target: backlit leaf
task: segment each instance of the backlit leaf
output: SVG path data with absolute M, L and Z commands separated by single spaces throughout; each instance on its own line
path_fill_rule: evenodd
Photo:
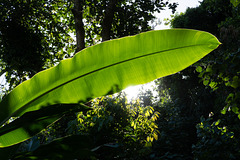
M 38 110 L 42 108 L 57 104 L 80 103 L 84 103 L 93 98 L 109 94 L 115 93 L 131 85 L 143 84 L 158 78 L 173 74 L 182 70 L 200 59 L 216 48 L 220 43 L 214 36 L 206 32 L 184 29 L 173 29 L 167 30 L 152 31 L 129 37 L 109 41 L 87 48 L 76 54 L 73 58 L 61 61 L 57 66 L 41 72 L 37 74 L 29 80 L 24 82 L 18 86 L 0 102 L 0 121 L 2 125 L 11 117 L 17 117 L 22 115 L 27 112 Z M 13 141 L 7 145 L 7 140 L 0 137 L 0 147 L 12 145 Z M 16 133 L 15 138 L 15 143 L 23 141 Z M 26 130 L 20 131 L 24 134 Z M 66 110 L 71 108 L 66 106 Z

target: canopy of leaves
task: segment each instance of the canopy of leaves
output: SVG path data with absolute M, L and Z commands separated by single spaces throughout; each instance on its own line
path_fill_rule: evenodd
M 118 38 L 126 36 L 133 35 L 146 31 L 153 29 L 150 24 L 151 21 L 155 20 L 154 12 L 159 12 L 167 7 L 171 9 L 174 13 L 178 3 L 170 3 L 166 1 L 160 0 L 153 1 L 151 0 L 147 0 L 143 1 L 139 0 L 121 0 L 117 1 L 111 0 L 102 1 L 98 0 L 86 0 L 82 2 L 83 10 L 84 28 L 86 33 L 85 36 L 86 42 L 86 46 L 94 44 L 101 41 L 101 37 L 103 22 L 106 17 L 108 12 L 107 12 L 106 8 L 108 8 L 110 2 L 114 3 L 114 10 L 112 14 L 113 18 L 112 27 L 108 29 L 110 29 L 110 39 Z
M 58 0 L 60 1 L 46 0 L 35 1 L 17 0 L 15 1 L 3 0 L 0 3 L 0 47 L 0 62 L 1 66 L 0 75 L 5 74 L 7 81 L 10 86 L 10 90 L 15 86 L 43 69 L 48 68 L 54 65 L 65 57 L 73 55 L 75 43 L 70 35 L 76 31 L 73 13 L 73 9 L 76 1 Z M 86 42 L 86 46 L 90 46 L 100 41 L 101 41 L 103 26 L 108 17 L 112 15 L 112 21 L 108 22 L 110 27 L 104 32 L 108 32 L 111 39 L 135 34 L 152 29 L 149 22 L 155 19 L 154 12 L 159 12 L 166 7 L 171 8 L 174 13 L 177 3 L 169 3 L 162 0 L 153 1 L 149 0 L 145 1 L 135 0 L 128 1 L 124 0 L 117 1 L 113 0 L 102 1 L 98 0 L 85 0 L 80 2 L 81 10 L 77 11 L 83 13 L 84 33 L 83 38 Z M 107 11 L 111 2 L 113 4 L 112 13 Z
M 0 42 L 1 74 L 6 73 L 7 80 L 10 84 L 10 86 L 18 84 L 27 79 L 27 77 L 31 77 L 38 72 L 53 65 L 62 59 L 64 55 L 70 54 L 71 52 L 70 44 L 72 40 L 69 34 L 71 26 L 68 12 L 70 9 L 70 3 L 62 1 L 57 1 L 59 2 L 49 0 L 35 1 L 18 0 L 14 1 L 4 0 L 0 2 Z M 63 48 L 68 46 L 68 52 Z

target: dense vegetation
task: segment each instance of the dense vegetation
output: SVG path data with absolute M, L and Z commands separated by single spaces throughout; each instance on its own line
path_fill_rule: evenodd
M 121 92 L 117 95 L 101 97 L 88 102 L 84 105 L 92 108 L 76 113 L 69 112 L 57 122 L 32 138 L 13 148 L 7 148 L 13 159 L 45 159 L 60 159 L 67 155 L 69 159 L 77 157 L 84 159 L 131 159 L 198 160 L 213 159 L 232 160 L 240 158 L 240 120 L 240 93 L 239 89 L 240 85 L 240 57 L 239 53 L 240 31 L 240 14 L 239 6 L 234 6 L 227 0 L 204 0 L 198 8 L 188 8 L 186 12 L 175 16 L 171 21 L 172 28 L 189 28 L 207 31 L 219 38 L 222 43 L 221 47 L 190 67 L 178 73 L 155 81 L 157 95 L 153 94 L 150 90 L 141 92 L 138 99 L 134 101 L 128 101 L 125 94 Z M 158 11 L 163 7 L 167 5 L 174 10 L 177 5 L 159 1 L 131 1 L 127 3 L 126 1 L 83 1 L 78 9 L 76 2 L 64 1 L 53 2 L 49 1 L 36 1 L 30 5 L 27 1 L 9 1 L 1 2 L 1 12 L 2 16 L 0 30 L 1 55 L 1 73 L 6 73 L 6 78 L 10 86 L 9 91 L 18 84 L 31 77 L 40 70 L 55 65 L 65 57 L 70 57 L 74 52 L 104 40 L 140 33 L 151 29 L 148 22 L 154 19 L 153 12 Z M 69 33 L 76 31 L 76 35 L 81 33 L 74 28 L 73 21 L 77 21 L 77 17 L 72 8 L 83 10 L 82 21 L 84 18 L 84 36 L 83 41 L 79 41 L 79 46 L 74 46 Z M 109 5 L 112 2 L 114 13 L 112 13 L 112 8 L 108 8 L 109 15 L 114 15 L 112 20 L 105 20 L 113 27 L 104 32 L 102 19 L 109 18 L 102 9 Z M 29 45 L 29 51 L 19 42 Z M 60 138 L 70 135 L 76 135 L 63 140 Z M 56 7 L 62 8 L 59 12 L 55 13 Z M 131 18 L 126 21 L 125 16 Z M 13 39 L 19 34 L 18 39 Z M 66 45 L 70 50 L 65 50 Z M 1 148 L 0 155 L 4 152 Z M 75 142 L 81 140 L 81 144 Z
M 207 31 L 219 37 L 222 44 L 219 48 L 203 59 L 199 62 L 179 73 L 162 79 L 158 81 L 159 91 L 168 91 L 171 101 L 169 101 L 173 109 L 170 113 L 174 110 L 178 110 L 178 114 L 170 117 L 173 119 L 160 126 L 165 126 L 159 133 L 167 132 L 167 136 L 163 136 L 161 141 L 157 142 L 157 150 L 160 147 L 168 148 L 162 153 L 167 153 L 165 159 L 199 159 L 238 159 L 240 152 L 239 144 L 240 142 L 239 132 L 240 128 L 239 121 L 240 116 L 239 111 L 239 83 L 240 85 L 239 76 L 239 45 L 240 39 L 239 31 L 240 27 L 239 22 L 239 7 L 235 7 L 228 1 L 220 0 L 216 1 L 208 0 L 204 0 L 198 8 L 188 8 L 186 12 L 176 16 L 172 19 L 171 24 L 173 28 L 192 28 Z M 169 144 L 165 142 L 170 138 Z M 173 125 L 174 123 L 174 127 L 169 127 Z

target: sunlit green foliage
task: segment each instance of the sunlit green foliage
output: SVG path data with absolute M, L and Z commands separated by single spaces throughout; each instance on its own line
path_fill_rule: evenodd
M 93 139 L 96 146 L 101 146 L 104 148 L 104 144 L 115 144 L 116 147 L 111 154 L 108 152 L 106 147 L 102 151 L 99 156 L 101 157 L 110 158 L 115 156 L 120 157 L 126 157 L 143 156 L 149 152 L 144 153 L 143 150 L 150 150 L 145 147 L 150 147 L 154 139 L 157 140 L 159 135 L 157 128 L 158 128 L 156 123 L 159 113 L 155 111 L 151 106 L 140 106 L 140 102 L 136 101 L 129 104 L 124 94 L 123 93 L 113 97 L 111 96 L 99 98 L 92 101 L 92 106 L 93 110 L 84 113 L 82 112 L 79 113 L 76 120 L 72 121 L 69 126 L 68 131 L 83 135 L 90 135 Z
M 19 152 L 26 151 L 15 155 L 13 159 L 67 159 L 77 159 L 81 157 L 87 159 L 125 159 L 164 159 L 168 160 L 172 159 L 185 160 L 194 159 L 198 160 L 203 159 L 237 159 L 239 155 L 239 138 L 240 133 L 239 120 L 239 89 L 240 85 L 239 70 L 239 8 L 233 8 L 229 1 L 219 1 L 204 0 L 198 8 L 188 9 L 186 13 L 175 17 L 171 26 L 193 28 L 209 31 L 219 37 L 223 43 L 220 49 L 214 52 L 199 63 L 170 77 L 165 78 L 158 81 L 158 97 L 153 97 L 152 91 L 142 92 L 138 100 L 128 103 L 124 94 L 99 98 L 86 104 L 94 110 L 78 112 L 76 119 L 74 113 L 65 112 L 64 117 L 59 121 L 31 139 L 23 143 L 18 150 Z M 155 1 L 138 1 L 132 2 L 118 1 L 115 17 L 111 31 L 111 38 L 134 34 L 151 29 L 148 22 L 153 19 L 152 11 L 160 11 L 166 4 Z M 29 41 L 36 40 L 41 40 L 32 46 L 37 52 L 44 53 L 42 49 L 56 45 L 51 53 L 47 51 L 46 57 L 36 54 L 42 60 L 40 65 L 32 63 L 34 69 L 48 67 L 54 64 L 65 56 L 69 56 L 73 51 L 72 47 L 67 54 L 65 49 L 57 50 L 62 47 L 62 40 L 70 35 L 67 29 L 65 37 L 59 37 L 60 30 L 51 30 L 54 26 L 47 27 L 50 22 L 43 16 L 46 20 L 41 31 L 35 33 L 33 28 L 24 26 L 25 24 L 38 25 L 38 21 L 34 22 L 37 11 L 32 14 L 33 19 L 19 22 L 18 27 L 24 31 L 18 33 L 24 33 Z M 85 4 L 84 11 L 87 47 L 101 40 L 101 21 L 105 15 L 104 8 L 108 5 L 107 1 L 81 1 Z M 53 2 L 51 7 L 49 0 L 44 6 L 51 14 L 50 18 L 54 16 L 53 24 L 59 20 L 65 19 L 73 31 L 71 9 L 72 3 Z M 19 81 L 9 73 L 8 77 L 12 78 L 12 85 L 16 81 L 21 82 L 37 72 L 30 70 L 16 76 L 25 77 Z M 1 149 L 0 155 L 7 153 L 14 156 L 17 146 Z M 59 44 L 49 42 L 50 46 L 41 46 L 40 41 L 43 45 L 47 37 L 59 42 Z M 45 15 L 45 11 L 35 6 L 36 2 L 31 6 Z M 3 72 L 9 62 L 1 61 Z M 14 63 L 11 67 L 19 68 L 22 63 Z M 61 10 L 61 5 L 67 10 Z M 173 10 L 175 5 L 169 5 Z M 64 137 L 72 134 L 76 136 Z M 129 19 L 122 18 L 128 15 Z M 23 123 L 28 120 L 24 117 Z M 16 4 L 21 1 L 11 2 Z M 25 6 L 29 6 L 23 0 Z M 158 2 L 158 8 L 154 8 Z M 51 151 L 48 155 L 44 153 Z M 49 29 L 44 30 L 44 26 Z M 104 77 L 110 79 L 108 75 Z

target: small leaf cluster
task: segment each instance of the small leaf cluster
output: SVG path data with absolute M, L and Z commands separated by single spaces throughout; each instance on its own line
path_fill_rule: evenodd
M 232 131 L 225 125 L 224 121 L 222 122 L 219 118 L 217 121 L 213 121 L 212 117 L 206 119 L 204 118 L 201 119 L 201 124 L 200 122 L 197 126 L 197 135 L 199 140 L 198 141 L 196 145 L 193 145 L 193 150 L 194 158 L 197 160 L 213 159 L 232 160 L 238 159 L 240 155 L 240 151 L 238 135 L 237 138 Z

